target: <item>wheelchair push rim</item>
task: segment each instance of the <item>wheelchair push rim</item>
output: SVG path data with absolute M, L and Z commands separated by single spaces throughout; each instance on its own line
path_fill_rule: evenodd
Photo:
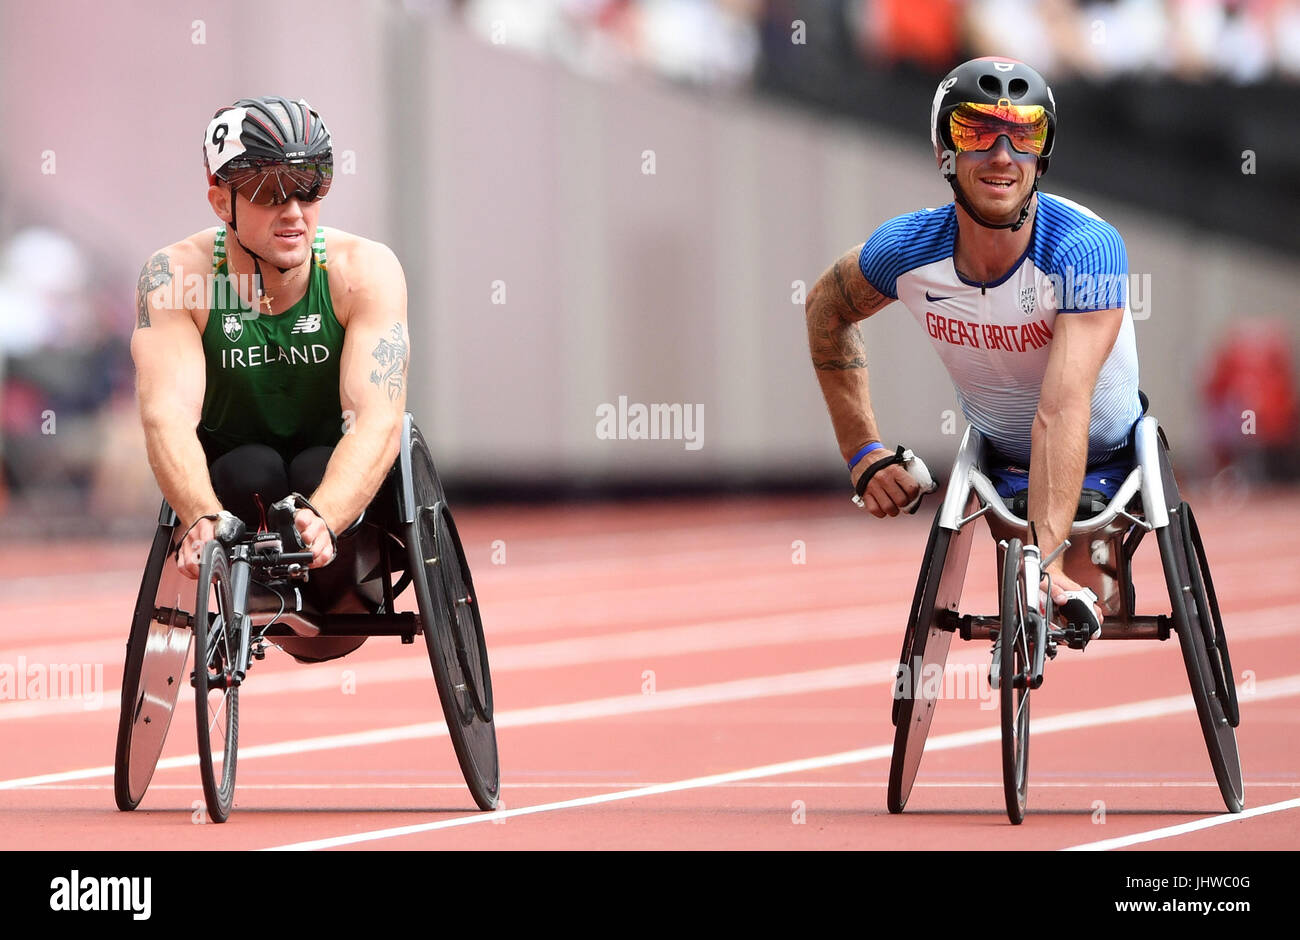
M 229 559 L 221 544 L 213 539 L 205 544 L 200 565 L 194 620 L 194 668 L 192 679 L 195 693 L 199 767 L 208 813 L 214 822 L 226 822 L 233 805 L 238 741 L 238 684 L 241 679 L 235 672 L 244 639 L 239 624 L 247 624 L 246 618 L 236 615 L 231 589 Z
M 1033 663 L 1031 616 L 1025 597 L 1023 543 L 1013 538 L 1006 546 L 1002 572 L 1000 615 L 1001 623 L 995 650 L 997 663 L 1001 713 L 1001 749 L 1005 804 L 1008 816 L 1013 825 L 1023 821 L 1027 804 L 1030 690 L 1029 673 Z
M 1199 570 L 1199 560 L 1193 548 L 1184 502 L 1170 511 L 1170 523 L 1156 531 L 1172 608 L 1172 614 L 1198 718 L 1221 795 L 1229 812 L 1240 812 L 1244 805 L 1244 781 L 1235 734 L 1216 686 L 1215 671 L 1207 650 L 1201 617 L 1209 612 L 1209 603 L 1202 590 L 1198 592 L 1192 570 Z
M 484 810 L 494 810 L 499 803 L 499 763 L 492 709 L 490 676 L 477 605 L 464 556 L 442 496 L 442 487 L 422 436 L 411 427 L 411 472 L 415 509 L 408 535 L 408 559 L 423 627 L 423 632 L 445 720 L 464 779 L 477 805 Z M 456 638 L 467 628 L 478 634 L 468 641 Z M 482 688 L 476 687 L 476 673 L 482 680 Z
M 165 623 L 155 618 L 155 605 L 170 554 L 175 526 L 159 525 L 150 551 L 135 610 L 125 658 L 114 770 L 115 799 L 119 810 L 130 811 L 137 807 L 147 791 L 161 754 L 184 680 L 193 638 L 188 615 L 179 611 Z M 172 598 L 173 604 L 179 605 L 179 598 Z

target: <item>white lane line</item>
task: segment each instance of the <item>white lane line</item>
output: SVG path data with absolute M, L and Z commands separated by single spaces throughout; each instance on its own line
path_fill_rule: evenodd
M 721 785 L 735 782 L 885 759 L 893 755 L 891 743 L 817 757 L 789 761 L 649 786 L 524 807 L 405 826 L 270 847 L 267 850 L 318 850 L 506 819 L 515 816 L 532 815 Z M 1032 732 L 1034 736 L 1068 730 L 1127 722 L 1192 710 L 1194 705 L 1190 694 L 1057 715 L 1033 721 Z M 1000 728 L 993 727 L 932 737 L 926 743 L 926 752 L 947 750 L 1000 741 Z M 1257 684 L 1255 700 L 1300 695 L 1300 674 Z
M 877 685 L 883 693 L 897 664 L 893 659 L 817 670 L 760 677 L 675 689 L 662 689 L 651 695 L 637 694 L 534 707 L 498 713 L 494 718 L 497 729 L 530 726 L 661 711 L 769 697 Z M 315 752 L 444 736 L 447 730 L 445 722 L 440 721 L 239 747 L 238 757 L 241 762 L 266 757 Z M 97 767 L 4 780 L 0 780 L 0 791 L 112 775 L 113 766 Z M 197 766 L 197 754 L 161 759 L 156 767 L 160 770 Z
M 877 746 L 818 757 L 772 764 L 741 770 L 566 800 L 449 819 L 436 822 L 384 829 L 342 836 L 269 847 L 262 851 L 286 850 L 296 851 L 317 850 L 487 822 L 500 822 L 512 817 L 537 814 L 725 784 L 761 777 L 780 775 L 862 762 L 888 756 L 892 746 Z M 975 732 L 967 734 L 981 735 L 987 732 Z
M 1062 851 L 1105 851 L 1163 839 L 1264 815 L 1300 808 L 1300 798 L 1298 798 L 1244 810 L 1240 813 L 1226 813 L 1195 821 L 1114 838 L 1064 848 Z
M 897 605 L 846 606 L 819 611 L 691 623 L 675 627 L 633 631 L 489 648 L 492 674 L 663 656 L 670 656 L 763 646 L 801 644 L 805 642 L 861 638 L 885 632 L 884 627 L 872 629 L 869 622 L 883 610 L 896 609 Z M 255 671 L 240 696 L 247 703 L 264 695 L 341 688 L 343 669 L 354 672 L 353 681 L 360 690 L 372 684 L 433 679 L 431 668 L 422 641 L 411 655 L 398 658 L 305 668 L 293 665 L 264 674 Z M 0 721 L 118 709 L 122 690 L 115 688 L 89 700 L 73 697 L 0 702 Z M 894 632 L 896 625 L 890 622 L 889 631 Z
M 818 670 L 659 691 L 652 695 L 628 695 L 502 712 L 496 716 L 497 728 L 518 727 L 658 711 L 766 697 L 889 683 L 897 666 L 893 659 Z M 446 722 L 439 721 L 242 747 L 238 756 L 245 761 L 265 757 L 340 749 L 446 735 Z M 112 765 L 0 780 L 0 791 L 113 775 Z M 1260 681 L 1250 702 L 1300 693 L 1300 676 Z M 1170 710 L 1134 716 L 1147 717 L 1190 708 L 1190 694 L 1155 700 Z M 164 770 L 197 766 L 197 754 L 160 759 L 156 769 Z M 1037 718 L 1032 729 L 1036 733 L 1063 730 L 1057 726 L 1071 715 Z M 1153 706 L 1150 702 L 1078 713 L 1074 715 L 1102 714 L 1108 716 L 1125 713 L 1127 709 Z M 941 746 L 932 738 L 927 744 L 927 751 Z
M 733 649 L 800 644 L 811 641 L 864 639 L 899 632 L 895 622 L 879 623 L 881 615 L 898 610 L 898 604 L 884 603 L 754 617 L 704 621 L 675 627 L 640 630 L 490 648 L 492 674 L 639 659 L 651 656 L 673 656 Z M 307 668 L 292 665 L 256 676 L 241 693 L 245 701 L 255 701 L 265 695 L 337 689 L 343 684 L 342 669 L 352 670 L 357 688 L 383 683 L 431 680 L 432 674 L 421 644 L 412 656 Z M 118 709 L 122 690 L 112 689 L 90 699 L 72 697 L 0 702 L 0 721 L 26 719 Z M 1238 612 L 1251 615 L 1252 623 L 1234 630 L 1234 643 L 1298 634 L 1293 605 L 1262 607 Z M 1086 660 L 1072 655 L 1060 663 L 1077 665 L 1103 658 L 1160 652 L 1161 646 L 1141 641 L 1094 645 Z M 948 658 L 951 665 L 988 661 L 988 649 L 980 643 L 954 647 Z

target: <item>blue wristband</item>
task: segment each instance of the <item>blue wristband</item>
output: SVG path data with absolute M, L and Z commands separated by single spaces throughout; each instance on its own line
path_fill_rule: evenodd
M 877 449 L 883 449 L 884 445 L 879 442 L 871 442 L 858 450 L 848 462 L 848 467 L 851 471 L 861 459 L 867 454 Z

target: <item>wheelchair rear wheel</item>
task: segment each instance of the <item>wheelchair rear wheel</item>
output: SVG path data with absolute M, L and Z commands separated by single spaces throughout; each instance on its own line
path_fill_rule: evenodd
M 1206 635 L 1216 632 L 1212 610 L 1202 574 L 1201 561 L 1195 549 L 1191 522 L 1184 502 L 1170 512 L 1170 524 L 1156 531 L 1172 607 L 1172 613 L 1197 713 L 1221 795 L 1229 812 L 1240 812 L 1244 804 L 1244 782 L 1234 730 L 1216 675 L 1217 669 L 1207 649 Z
M 228 555 L 219 541 L 211 540 L 205 544 L 200 565 L 194 622 L 195 667 L 192 678 L 196 696 L 196 721 L 200 774 L 209 815 L 218 823 L 226 821 L 233 805 L 238 741 L 238 684 L 242 678 L 235 673 L 243 645 L 246 641 L 247 617 L 236 616 L 231 589 Z
M 1240 718 L 1237 693 L 1219 606 L 1198 526 L 1190 506 L 1185 506 L 1184 547 L 1189 558 L 1196 557 L 1198 564 L 1190 567 L 1193 584 L 1193 594 L 1198 606 L 1198 615 L 1214 675 L 1216 690 L 1230 724 L 1235 728 L 1239 726 Z
M 469 568 L 428 449 L 417 428 L 411 427 L 411 469 L 415 508 L 407 539 L 410 568 L 425 639 L 445 719 L 465 781 L 477 805 L 484 810 L 494 810 L 499 802 L 499 764 L 493 714 L 493 701 L 485 641 Z
M 114 787 L 116 804 L 121 811 L 132 811 L 143 798 L 157 766 L 182 685 L 192 640 L 190 618 L 182 612 L 162 623 L 155 616 L 155 606 L 165 566 L 171 563 L 169 556 L 175 526 L 159 523 L 149 554 L 133 617 L 125 659 L 114 769 Z

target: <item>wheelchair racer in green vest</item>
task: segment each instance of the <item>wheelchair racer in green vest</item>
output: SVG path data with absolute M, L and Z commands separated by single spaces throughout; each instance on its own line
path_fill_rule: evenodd
M 131 345 L 149 461 L 163 494 L 187 531 L 176 560 L 183 574 L 196 579 L 200 549 L 214 534 L 213 514 L 227 509 L 251 527 L 265 526 L 270 505 L 295 492 L 309 497 L 294 514 L 294 524 L 317 569 L 333 560 L 337 534 L 361 517 L 387 476 L 399 452 L 409 360 L 405 281 L 401 264 L 386 245 L 318 224 L 321 204 L 333 178 L 332 142 L 325 124 L 305 101 L 266 96 L 219 109 L 208 125 L 203 144 L 209 203 L 220 223 L 157 251 L 142 268 L 137 291 L 137 323 Z

